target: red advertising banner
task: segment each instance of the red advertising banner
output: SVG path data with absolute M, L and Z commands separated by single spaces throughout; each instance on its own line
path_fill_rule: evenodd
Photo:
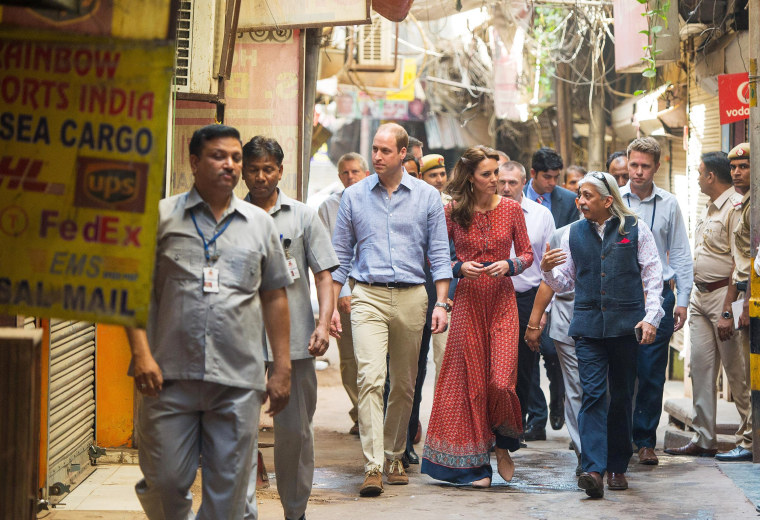
M 719 97 L 720 123 L 722 125 L 731 123 L 749 118 L 749 84 L 748 73 L 738 73 L 734 74 L 718 75 Z

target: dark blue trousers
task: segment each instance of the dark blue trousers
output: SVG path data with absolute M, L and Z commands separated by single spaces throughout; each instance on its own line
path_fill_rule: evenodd
M 578 360 L 579 375 L 583 392 L 582 403 L 579 415 L 579 429 L 582 447 L 582 467 L 585 472 L 599 472 L 602 476 L 605 472 L 626 473 L 632 452 L 631 436 L 632 420 L 632 397 L 636 375 L 637 343 L 634 334 L 628 336 L 596 339 L 582 337 L 576 338 L 576 353 Z M 609 404 L 607 396 L 608 387 L 610 398 Z
M 661 417 L 663 392 L 665 383 L 670 341 L 673 334 L 674 321 L 673 314 L 675 303 L 675 295 L 666 281 L 662 292 L 663 302 L 662 307 L 665 313 L 657 330 L 655 342 L 647 345 L 639 345 L 637 360 L 637 386 L 633 419 L 633 441 L 639 449 L 643 447 L 656 448 L 656 431 Z

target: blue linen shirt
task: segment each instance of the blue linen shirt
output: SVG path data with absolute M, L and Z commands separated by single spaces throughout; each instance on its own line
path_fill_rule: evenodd
M 527 186 L 527 191 L 526 193 L 529 199 L 536 202 L 539 195 L 532 187 L 533 178 L 532 180 L 531 178 Z M 541 204 L 551 211 L 551 192 L 542 194 L 543 200 Z
M 408 175 L 404 172 L 401 183 L 390 197 L 381 182 L 375 173 L 343 191 L 332 241 L 341 266 L 331 274 L 334 281 L 344 284 L 350 271 L 352 278 L 364 283 L 393 282 L 420 284 L 425 282 L 424 264 L 427 258 L 430 262 L 433 281 L 452 278 L 448 237 L 444 212 L 440 194 L 436 189 L 425 182 Z
M 643 200 L 632 192 L 629 183 L 620 189 L 623 202 L 643 220 L 650 228 L 653 234 L 663 270 L 663 280 L 669 280 L 675 277 L 677 292 L 677 306 L 688 307 L 693 283 L 693 261 L 684 219 L 675 196 L 653 184 L 652 194 Z

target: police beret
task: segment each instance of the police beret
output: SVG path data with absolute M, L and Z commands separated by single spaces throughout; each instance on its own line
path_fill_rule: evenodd
M 744 142 L 734 147 L 728 154 L 728 160 L 739 159 L 749 159 L 750 155 L 750 147 L 748 142 Z
M 421 164 L 420 174 L 424 174 L 426 172 L 435 168 L 445 168 L 444 161 L 444 157 L 438 154 L 429 154 L 422 157 Z

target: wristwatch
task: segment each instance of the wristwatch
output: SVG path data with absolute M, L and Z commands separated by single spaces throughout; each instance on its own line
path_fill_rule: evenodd
M 450 304 L 447 303 L 449 302 L 436 302 L 434 306 L 435 307 L 440 307 L 445 309 L 447 311 L 445 312 L 450 312 L 452 308 Z
M 721 317 L 725 319 L 731 319 L 733 316 L 732 312 L 727 310 L 727 311 L 722 312 Z

